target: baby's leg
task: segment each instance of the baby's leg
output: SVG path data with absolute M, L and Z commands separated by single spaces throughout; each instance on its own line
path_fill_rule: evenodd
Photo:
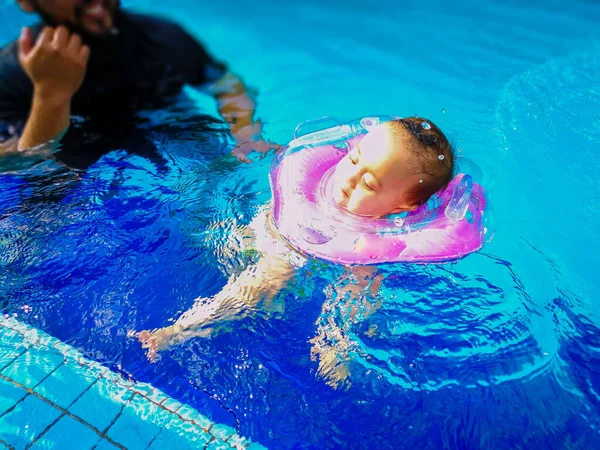
M 258 251 L 258 261 L 250 265 L 239 275 L 231 275 L 228 282 L 219 293 L 210 298 L 197 298 L 192 307 L 181 316 L 174 325 L 160 329 L 152 333 L 146 331 L 138 334 L 138 338 L 142 341 L 144 347 L 149 349 L 149 358 L 155 357 L 157 351 L 195 336 L 207 336 L 218 327 L 222 330 L 223 324 L 242 319 L 255 312 L 259 309 L 263 311 L 283 310 L 284 306 L 282 302 L 274 303 L 277 294 L 296 273 L 296 267 L 290 263 L 290 250 L 267 225 L 268 211 L 264 208 L 244 231 L 241 242 L 247 245 L 252 241 Z
M 249 267 L 237 277 L 232 277 L 225 287 L 212 298 L 198 298 L 192 307 L 181 316 L 174 325 L 157 330 L 153 333 L 146 331 L 142 332 L 137 335 L 144 348 L 149 348 L 148 356 L 152 361 L 156 358 L 157 352 L 196 336 L 208 336 L 217 329 L 221 330 L 231 322 L 241 320 L 259 311 L 270 310 L 273 305 L 273 300 L 277 294 L 295 274 L 295 269 L 288 260 L 266 255 L 255 264 Z

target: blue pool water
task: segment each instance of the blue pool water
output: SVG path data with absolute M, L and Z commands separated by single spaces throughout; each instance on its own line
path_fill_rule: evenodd
M 267 175 L 272 155 L 244 166 L 223 158 L 229 149 L 225 133 L 199 131 L 193 111 L 215 109 L 201 93 L 187 91 L 179 106 L 147 120 L 142 130 L 160 151 L 161 163 L 121 150 L 106 155 L 86 172 L 73 173 L 50 161 L 0 172 L 0 300 L 3 311 L 79 348 L 85 355 L 142 382 L 150 382 L 218 422 L 233 426 L 242 435 L 271 448 L 573 448 L 590 449 L 600 442 L 600 320 L 597 290 L 599 202 L 600 89 L 600 3 L 592 1 L 414 1 L 274 2 L 133 1 L 126 6 L 168 15 L 180 21 L 259 92 L 258 113 L 271 140 L 287 142 L 297 122 L 330 114 L 345 121 L 369 114 L 421 115 L 433 119 L 455 142 L 460 156 L 488 190 L 494 216 L 493 240 L 479 253 L 449 265 L 401 265 L 384 267 L 383 304 L 370 315 L 351 313 L 351 305 L 331 300 L 330 286 L 351 283 L 337 267 L 309 267 L 281 294 L 279 311 L 262 312 L 209 339 L 194 339 L 173 349 L 152 365 L 128 331 L 168 326 L 200 296 L 211 296 L 252 257 L 228 249 L 227 233 L 247 223 L 270 196 Z M 16 11 L 12 0 L 0 1 L 0 42 L 11 40 L 30 19 Z M 335 370 L 321 370 L 310 355 L 316 343 L 347 358 L 345 377 Z

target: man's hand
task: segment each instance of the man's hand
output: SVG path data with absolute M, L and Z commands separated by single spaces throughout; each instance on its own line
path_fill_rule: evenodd
M 219 112 L 229 125 L 232 134 L 236 140 L 236 146 L 232 153 L 241 161 L 249 163 L 253 162 L 246 157 L 252 152 L 266 153 L 273 149 L 278 150 L 281 146 L 270 141 L 265 140 L 262 135 L 262 123 L 253 119 L 256 105 L 254 100 L 250 97 L 245 86 L 240 78 L 232 73 L 228 73 L 208 87 L 208 91 L 217 99 Z
M 90 52 L 89 47 L 83 45 L 81 39 L 78 35 L 70 33 L 63 25 L 55 29 L 50 27 L 44 28 L 34 45 L 32 32 L 27 27 L 23 29 L 19 42 L 19 60 L 24 70 L 31 80 L 34 86 L 34 95 L 46 99 L 51 99 L 58 101 L 70 102 L 72 97 L 80 87 L 83 81 Z
M 24 70 L 31 80 L 34 86 L 34 95 L 28 120 L 18 144 L 18 150 L 22 151 L 51 141 L 57 143 L 70 124 L 71 99 L 83 82 L 90 53 L 89 48 L 82 44 L 80 37 L 74 34 L 70 34 L 66 28 L 61 26 L 55 29 L 47 27 L 41 32 L 34 46 L 32 32 L 27 28 L 23 29 L 19 42 L 19 60 Z

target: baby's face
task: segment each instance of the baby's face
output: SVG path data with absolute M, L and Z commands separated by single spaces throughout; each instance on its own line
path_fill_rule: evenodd
M 342 207 L 353 213 L 358 215 L 379 217 L 387 215 L 416 209 L 417 205 L 407 201 L 408 194 L 419 182 L 420 175 L 414 173 L 409 145 L 410 135 L 408 131 L 405 141 L 401 136 L 392 137 L 387 125 L 383 124 L 374 128 L 364 136 L 362 140 L 338 163 L 335 173 L 335 201 Z

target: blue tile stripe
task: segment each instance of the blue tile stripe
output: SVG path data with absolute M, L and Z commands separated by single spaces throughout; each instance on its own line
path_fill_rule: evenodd
M 23 402 L 28 395 L 33 395 L 42 401 L 59 410 L 62 414 L 41 434 L 33 441 L 31 443 L 28 447 L 32 445 L 47 431 L 61 418 L 66 415 L 72 418 L 91 429 L 98 434 L 98 436 L 106 439 L 118 448 L 127 450 L 122 446 L 106 436 L 104 436 L 102 432 L 81 418 L 72 414 L 68 411 L 33 391 L 31 388 L 28 388 L 16 381 L 2 375 L 0 375 L 0 378 L 10 382 L 17 387 L 21 388 L 28 393 L 11 407 L 5 411 L 0 416 L 0 418 L 6 414 L 11 412 L 19 403 Z
M 0 449 L 20 447 L 23 439 L 28 439 L 25 449 L 34 449 L 42 440 L 55 439 L 57 432 L 49 433 L 60 422 L 67 419 L 60 430 L 73 428 L 74 423 L 64 417 L 71 418 L 93 433 L 87 437 L 98 435 L 98 441 L 88 448 L 112 448 L 129 450 L 134 447 L 124 445 L 128 438 L 122 430 L 139 429 L 148 434 L 146 443 L 140 448 L 151 449 L 155 441 L 167 439 L 177 448 L 211 448 L 217 444 L 219 448 L 240 449 L 263 449 L 265 448 L 238 435 L 233 428 L 213 423 L 193 408 L 178 402 L 161 391 L 148 384 L 129 381 L 99 364 L 87 359 L 74 348 L 55 339 L 50 336 L 11 317 L 0 317 L 0 380 L 6 384 L 0 384 L 0 397 L 5 389 L 12 389 L 17 396 L 6 397 L 0 415 Z M 22 409 L 32 402 L 28 398 L 41 402 L 55 409 L 59 415 L 46 423 L 38 423 L 35 433 L 31 432 L 24 437 L 7 436 L 3 421 L 9 418 L 14 422 L 25 421 Z M 100 419 L 91 412 L 101 409 L 103 405 L 109 405 L 112 409 L 102 425 L 98 423 Z M 72 377 L 76 377 L 81 390 L 71 391 L 69 396 L 61 396 L 61 383 L 69 390 Z M 73 442 L 56 442 L 55 448 L 60 448 Z

